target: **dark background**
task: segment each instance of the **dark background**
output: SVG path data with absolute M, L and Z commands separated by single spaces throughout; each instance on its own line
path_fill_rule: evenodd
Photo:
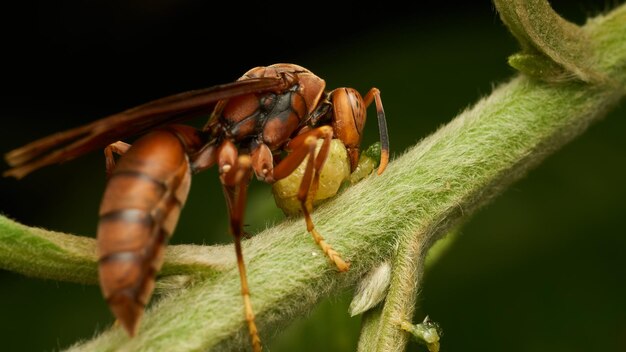
M 206 1 L 79 1 L 12 4 L 0 11 L 2 72 L 0 88 L 0 153 L 48 134 L 77 126 L 164 95 L 232 81 L 254 66 L 290 61 L 308 68 L 326 80 L 328 87 L 351 86 L 364 93 L 373 85 L 381 89 L 391 137 L 392 153 L 397 155 L 491 91 L 491 87 L 515 74 L 505 61 L 518 48 L 489 1 L 405 3 L 381 2 L 367 7 L 361 2 L 266 3 L 248 6 L 233 1 L 220 4 L 220 10 Z M 625 110 L 623 106 L 551 158 L 474 217 L 440 259 L 426 273 L 415 321 L 428 314 L 444 328 L 442 351 L 626 351 L 626 239 L 623 228 L 626 170 Z M 0 351 L 49 351 L 62 349 L 113 322 L 97 287 L 28 278 L 0 270 Z M 104 185 L 104 165 L 101 153 L 93 153 L 66 164 L 45 168 L 20 181 L 0 178 L 0 212 L 25 224 L 94 237 L 100 198 Z M 361 317 L 349 318 L 346 310 L 351 297 L 348 293 L 322 303 L 318 309 L 267 343 L 271 351 L 354 351 Z M 215 169 L 196 176 L 173 243 L 229 243 L 226 212 Z M 267 185 L 252 183 L 247 218 L 252 233 L 283 218 L 270 199 Z M 581 24 L 584 18 L 609 8 L 615 1 L 552 1 L 554 7 L 571 20 Z M 377 140 L 376 123 L 367 123 L 365 145 Z M 409 351 L 425 350 L 411 344 Z

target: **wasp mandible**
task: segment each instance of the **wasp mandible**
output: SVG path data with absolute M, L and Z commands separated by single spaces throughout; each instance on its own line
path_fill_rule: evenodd
M 375 101 L 381 144 L 381 159 L 377 174 L 383 173 L 389 158 L 387 127 L 379 90 L 372 87 L 363 98 L 354 88 L 341 88 L 325 91 L 325 81 L 299 65 L 282 63 L 251 69 L 235 82 L 178 94 L 153 101 L 107 117 L 81 127 L 54 134 L 7 153 L 5 159 L 11 167 L 4 175 L 20 178 L 42 167 L 69 160 L 98 149 L 104 149 L 108 180 L 100 207 L 97 240 L 100 285 L 103 295 L 115 316 L 131 336 L 136 334 L 141 315 L 153 292 L 156 274 L 161 268 L 166 243 L 173 233 L 190 187 L 191 175 L 217 165 L 228 209 L 230 230 L 233 235 L 241 283 L 241 294 L 253 349 L 260 352 L 261 343 L 255 323 L 241 245 L 247 188 L 253 174 L 261 181 L 272 183 L 288 176 L 308 157 L 305 170 L 297 195 L 309 231 L 317 244 L 340 271 L 347 271 L 349 266 L 315 228 L 311 215 L 311 202 L 319 183 L 319 176 L 327 157 L 331 138 L 338 138 L 346 145 L 352 170 L 356 167 L 359 157 L 359 149 L 368 106 Z M 196 116 L 209 113 L 211 117 L 201 130 L 178 123 Z M 137 135 L 142 135 L 131 145 L 120 141 Z M 317 140 L 323 140 L 320 150 L 316 155 Z M 117 162 L 113 154 L 121 155 Z

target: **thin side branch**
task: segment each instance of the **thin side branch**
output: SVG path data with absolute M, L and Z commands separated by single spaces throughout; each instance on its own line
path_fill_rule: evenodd
M 96 252 L 96 241 L 92 238 L 68 234 L 22 225 L 0 214 L 0 268 L 33 277 L 86 284 L 98 284 Z M 165 264 L 159 275 L 161 279 L 172 276 L 179 278 L 182 276 L 209 276 L 236 266 L 236 262 L 232 256 L 231 248 L 224 246 L 173 245 L 168 247 L 165 257 Z

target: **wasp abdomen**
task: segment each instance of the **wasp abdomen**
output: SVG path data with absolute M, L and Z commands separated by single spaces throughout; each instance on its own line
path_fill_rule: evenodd
M 108 183 L 101 205 L 97 239 L 100 281 L 103 294 L 114 314 L 130 334 L 134 335 L 143 310 L 152 293 L 156 274 L 162 265 L 164 248 L 175 227 L 190 187 L 190 169 L 184 146 L 174 133 L 167 130 L 158 130 L 139 139 L 121 158 Z

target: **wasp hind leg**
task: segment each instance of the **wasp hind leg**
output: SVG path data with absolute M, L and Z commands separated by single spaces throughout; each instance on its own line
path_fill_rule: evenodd
M 118 155 L 122 155 L 127 152 L 131 145 L 127 143 L 120 141 L 116 141 L 118 142 L 113 143 L 104 148 L 105 160 L 106 174 L 108 179 L 112 173 L 115 168 L 116 162 L 115 163 L 114 153 Z

